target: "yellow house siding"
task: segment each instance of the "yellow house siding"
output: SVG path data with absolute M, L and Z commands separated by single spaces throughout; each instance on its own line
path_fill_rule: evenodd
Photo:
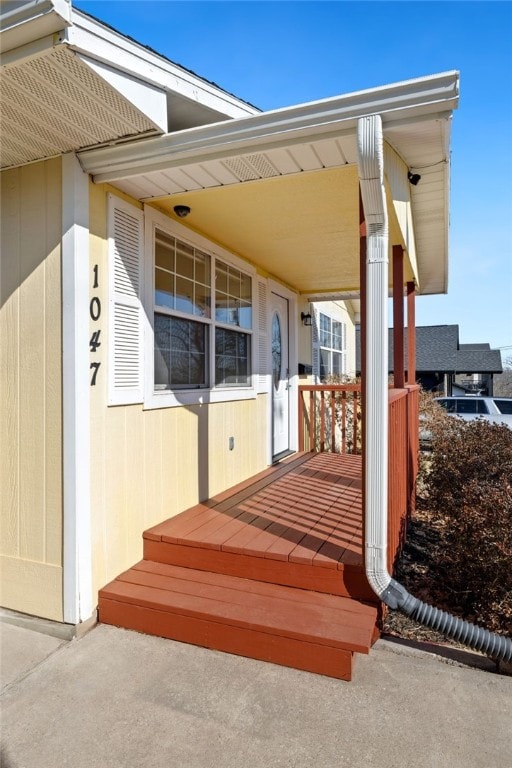
M 61 160 L 53 160 L 2 172 L 1 297 L 0 324 L 2 358 L 0 403 L 2 455 L 0 466 L 2 589 L 1 601 L 4 606 L 58 620 L 62 620 L 62 448 L 61 425 L 62 398 L 61 383 L 62 374 L 60 241 L 61 237 Z
M 108 253 L 106 237 L 107 195 L 113 189 L 100 185 L 90 185 L 90 271 L 98 266 L 99 286 L 90 293 L 99 297 L 103 308 L 101 323 L 91 324 L 91 331 L 101 326 L 102 344 L 93 358 L 100 363 L 96 385 L 91 388 L 91 508 L 93 595 L 110 580 L 142 558 L 142 534 L 145 529 L 176 514 L 263 469 L 267 464 L 267 400 L 265 394 L 253 399 L 205 405 L 181 406 L 145 410 L 142 404 L 107 407 L 108 323 Z M 229 437 L 234 437 L 234 450 L 229 449 Z

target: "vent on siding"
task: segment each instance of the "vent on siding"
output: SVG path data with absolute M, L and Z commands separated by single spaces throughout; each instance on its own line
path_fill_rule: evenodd
M 2 86 L 0 94 L 0 117 L 2 124 L 1 166 L 20 164 L 132 135 L 156 130 L 153 122 L 89 66 L 65 46 L 57 45 L 51 51 L 9 66 L 2 73 Z
M 254 154 L 241 158 L 231 158 L 224 161 L 225 164 L 240 181 L 247 181 L 262 178 L 268 178 L 280 175 L 278 171 L 265 155 L 261 154 Z

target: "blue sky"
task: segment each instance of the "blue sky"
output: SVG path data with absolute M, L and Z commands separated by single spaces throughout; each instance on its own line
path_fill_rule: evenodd
M 445 296 L 417 298 L 417 325 L 459 323 L 461 343 L 489 342 L 493 348 L 501 347 L 503 360 L 512 354 L 512 2 L 403 2 L 334 0 L 330 2 L 237 1 L 145 0 L 73 0 L 73 5 L 93 15 L 194 72 L 260 108 L 266 110 L 452 69 L 461 71 L 461 100 L 453 120 L 452 141 L 450 255 L 449 293 Z

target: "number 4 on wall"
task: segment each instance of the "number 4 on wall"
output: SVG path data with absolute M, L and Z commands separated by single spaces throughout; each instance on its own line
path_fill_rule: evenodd
M 96 330 L 98 331 L 93 332 L 89 343 L 91 352 L 96 352 L 101 343 L 99 340 L 100 338 L 101 330 Z

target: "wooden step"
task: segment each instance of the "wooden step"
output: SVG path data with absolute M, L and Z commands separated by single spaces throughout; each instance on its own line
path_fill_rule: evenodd
M 353 652 L 369 653 L 376 620 L 376 609 L 346 598 L 210 572 L 144 560 L 102 589 L 99 596 L 99 619 L 103 622 L 209 648 L 347 680 L 351 679 Z
M 304 562 L 300 563 L 269 557 L 230 552 L 225 550 L 179 543 L 167 540 L 148 539 L 144 533 L 143 559 L 166 564 L 187 567 L 248 579 L 253 579 L 270 583 L 352 598 L 378 604 L 378 599 L 369 585 L 362 566 L 341 565 L 336 568 Z

